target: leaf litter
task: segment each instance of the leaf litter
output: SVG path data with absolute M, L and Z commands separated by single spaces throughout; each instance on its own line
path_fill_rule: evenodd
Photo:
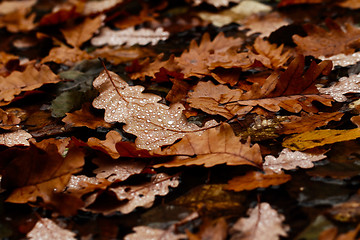
M 358 4 L 353 1 L 304 1 L 284 0 L 275 2 L 206 0 L 172 2 L 160 1 L 150 4 L 146 1 L 99 0 L 86 2 L 76 0 L 47 3 L 40 1 L 2 1 L 0 9 L 1 42 L 0 81 L 0 143 L 1 211 L 0 226 L 8 231 L 1 231 L 0 238 L 26 238 L 111 239 L 165 238 L 170 239 L 262 239 L 297 238 L 321 216 L 347 223 L 347 227 L 334 221 L 327 229 L 315 229 L 317 239 L 355 239 L 360 228 L 353 219 L 358 219 L 358 155 L 356 149 L 359 133 L 359 68 L 358 63 L 359 31 L 356 11 Z M 183 209 L 168 220 L 160 220 L 154 215 L 147 224 L 141 220 L 161 206 L 165 209 Z M 342 146 L 346 146 L 341 156 L 335 152 Z M 348 11 L 347 19 L 343 18 L 343 10 Z M 27 211 L 16 211 L 18 206 Z M 304 11 L 303 5 L 312 7 Z

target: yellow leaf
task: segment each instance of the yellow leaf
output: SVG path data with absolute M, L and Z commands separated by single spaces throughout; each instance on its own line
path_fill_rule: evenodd
M 285 140 L 282 145 L 293 150 L 303 151 L 304 150 L 316 147 L 334 143 L 339 142 L 352 140 L 360 137 L 360 128 L 356 128 L 349 130 L 319 130 L 311 131 L 296 135 Z

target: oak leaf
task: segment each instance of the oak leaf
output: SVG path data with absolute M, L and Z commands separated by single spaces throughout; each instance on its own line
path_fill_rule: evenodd
M 89 15 L 106 11 L 116 7 L 116 6 L 120 5 L 125 1 L 123 0 L 101 0 L 99 1 L 87 1 L 84 6 L 82 12 L 82 14 L 86 16 Z
M 172 161 L 155 165 L 154 167 L 173 167 L 195 165 L 203 165 L 206 167 L 211 167 L 220 164 L 225 164 L 233 166 L 236 165 L 249 165 L 257 167 L 260 167 L 262 163 L 262 157 L 260 151 L 259 145 L 250 146 L 249 138 L 245 144 L 240 143 L 240 137 L 236 137 L 230 125 L 225 123 L 215 128 L 211 128 L 205 131 L 200 135 L 196 133 L 189 134 L 184 137 L 179 142 L 160 151 L 153 151 L 163 155 L 177 155 Z
M 267 203 L 265 202 L 259 204 L 254 208 L 248 210 L 249 218 L 241 218 L 233 225 L 232 229 L 241 233 L 234 234 L 231 239 L 255 239 L 259 240 L 278 239 L 280 238 L 280 236 L 286 237 L 289 227 L 283 224 L 285 217 L 281 214 L 280 214 Z
M 343 0 L 345 1 L 337 2 L 336 5 L 337 5 L 344 8 L 355 9 L 359 9 L 360 7 L 360 2 L 356 0 Z
M 113 206 L 103 206 L 98 209 L 96 207 L 96 203 L 87 207 L 86 209 L 95 212 L 101 212 L 106 215 L 119 211 L 124 214 L 132 212 L 135 208 L 140 207 L 148 208 L 152 206 L 156 196 L 163 196 L 169 193 L 169 187 L 177 187 L 179 183 L 178 177 L 171 177 L 163 173 L 158 174 L 154 175 L 149 183 L 140 184 L 136 185 L 129 185 L 113 187 L 109 187 L 108 190 L 111 194 L 115 194 L 116 197 L 119 202 Z
M 278 158 L 274 157 L 275 156 L 269 155 L 265 156 L 265 162 L 263 163 L 263 167 L 264 171 L 270 171 L 274 172 L 278 174 L 282 172 L 281 168 L 282 169 L 288 170 L 295 169 L 297 168 L 295 167 L 307 168 L 311 168 L 314 166 L 313 162 L 321 160 L 325 158 L 326 158 L 326 156 L 322 154 L 314 154 L 301 152 L 297 151 L 293 152 L 289 149 L 285 148 L 280 153 Z
M 90 105 L 88 104 L 83 104 L 83 107 L 79 110 L 75 111 L 71 113 L 66 113 L 66 117 L 62 119 L 63 122 L 71 126 L 76 127 L 82 127 L 84 126 L 91 129 L 95 129 L 99 127 L 110 128 L 111 126 L 112 125 L 104 121 L 103 117 L 100 117 L 95 115 L 91 112 Z
M 60 30 L 64 36 L 68 44 L 72 45 L 74 47 L 79 47 L 85 42 L 89 40 L 93 35 L 101 26 L 105 17 L 104 15 L 100 15 L 92 19 L 90 18 L 86 18 L 81 24 L 74 26 L 66 28 L 60 29 Z
M 27 232 L 27 237 L 31 240 L 45 240 L 49 239 L 58 240 L 75 240 L 75 233 L 69 230 L 62 228 L 59 226 L 53 221 L 47 218 L 40 218 L 37 222 L 33 229 L 28 233 Z
M 169 33 L 163 30 L 163 28 L 158 28 L 155 30 L 142 28 L 142 29 L 137 30 L 133 27 L 128 28 L 124 30 L 112 30 L 108 27 L 104 27 L 101 31 L 99 36 L 94 37 L 91 41 L 92 45 L 97 46 L 105 45 L 106 44 L 112 46 L 116 46 L 125 44 L 128 46 L 132 46 L 137 44 L 142 45 L 146 45 L 150 43 L 153 45 L 157 44 L 160 40 L 165 40 L 169 37 Z
M 241 89 L 231 89 L 222 85 L 215 86 L 212 82 L 200 82 L 195 86 L 194 91 L 190 93 L 188 101 L 191 107 L 198 108 L 210 114 L 219 114 L 227 118 L 244 115 L 251 111 L 254 107 L 259 106 L 269 111 L 276 112 L 282 108 L 288 111 L 297 113 L 302 110 L 309 112 L 317 112 L 317 110 L 312 104 L 313 101 L 317 101 L 327 106 L 331 106 L 332 97 L 320 94 L 315 85 L 317 77 L 322 73 L 327 74 L 331 71 L 331 61 L 325 61 L 318 64 L 312 62 L 308 70 L 303 74 L 304 64 L 304 56 L 297 56 L 291 63 L 285 72 L 281 74 L 275 72 L 266 79 L 262 86 L 257 83 L 253 84 L 250 90 L 244 93 Z
M 73 173 L 80 171 L 84 163 L 84 153 L 77 147 L 70 146 L 66 158 L 59 154 L 57 146 L 50 143 L 44 150 L 37 147 L 36 145 L 32 144 L 27 149 L 11 148 L 3 151 L 0 166 L 2 177 L 1 186 L 6 189 L 12 191 L 6 201 L 16 203 L 25 203 L 29 201 L 35 202 L 39 196 L 46 202 L 50 202 L 54 193 L 62 192 Z
M 344 114 L 340 112 L 329 112 L 331 113 L 324 112 L 320 112 L 316 114 L 311 113 L 309 114 L 303 114 L 300 116 L 288 116 L 286 121 L 283 121 L 279 124 L 281 124 L 281 128 L 278 132 L 282 134 L 290 134 L 303 132 L 315 130 L 318 126 L 319 127 L 327 125 L 330 121 L 340 121 L 340 120 Z
M 115 147 L 116 143 L 121 141 L 122 137 L 120 133 L 114 130 L 112 130 L 106 134 L 106 140 L 102 141 L 94 137 L 89 138 L 87 143 L 89 147 L 99 150 L 106 153 L 114 159 L 116 159 L 120 157 L 120 155 L 117 151 Z
M 100 178 L 106 179 L 111 182 L 119 181 L 123 181 L 130 177 L 130 176 L 141 173 L 145 167 L 146 166 L 145 162 L 130 160 L 116 161 L 111 159 L 103 158 L 96 158 L 91 161 L 99 167 L 93 171 L 96 175 L 96 177 L 102 179 Z
M 240 0 L 192 0 L 193 4 L 194 5 L 196 6 L 201 4 L 202 3 L 206 2 L 207 3 L 212 5 L 216 7 L 221 7 L 228 6 L 230 2 L 235 2 L 237 3 L 242 1 Z
M 9 113 L 1 109 L 0 110 L 0 128 L 8 130 L 15 128 L 17 127 L 15 126 L 21 122 L 21 121 L 22 120 L 13 113 Z
M 30 145 L 28 141 L 28 139 L 32 138 L 32 135 L 25 131 L 20 129 L 14 132 L 12 132 L 4 133 L 0 134 L 0 145 L 4 145 L 8 147 L 12 147 L 18 145 L 23 145 L 28 146 Z
M 12 72 L 9 76 L 5 77 L 0 76 L 0 105 L 6 105 L 10 103 L 15 97 L 15 96 L 20 94 L 21 92 L 33 90 L 40 87 L 44 84 L 51 83 L 56 83 L 61 80 L 53 73 L 49 67 L 45 65 L 40 65 L 38 68 L 35 63 L 31 63 L 26 66 L 26 69 L 22 72 L 16 71 Z
M 351 54 L 346 55 L 342 53 L 334 55 L 329 57 L 319 56 L 318 58 L 322 60 L 328 60 L 332 61 L 333 65 L 333 67 L 338 66 L 345 67 L 356 64 L 356 63 L 360 61 L 360 52 L 356 52 Z
M 270 34 L 276 30 L 283 26 L 289 25 L 291 22 L 291 20 L 282 15 L 278 12 L 271 12 L 271 13 L 263 15 L 259 14 L 250 16 L 244 20 L 243 25 L 239 27 L 239 30 L 249 29 L 250 30 L 246 32 L 247 37 L 255 33 L 260 33 L 259 37 L 269 37 Z
M 314 25 L 308 24 L 304 26 L 305 30 L 308 34 L 305 38 L 298 35 L 294 35 L 293 38 L 294 42 L 298 45 L 297 49 L 301 54 L 306 55 L 311 55 L 315 57 L 323 56 L 327 57 L 341 53 L 346 54 L 352 54 L 357 47 L 360 46 L 360 29 L 356 27 L 350 23 L 345 23 L 343 26 L 330 19 L 326 19 L 326 25 L 329 30 L 325 30 L 324 28 Z
M 282 144 L 283 146 L 292 150 L 296 150 L 301 151 L 312 148 L 325 145 L 334 143 L 339 142 L 352 140 L 360 137 L 360 128 L 354 128 L 356 129 L 344 130 L 338 130 L 328 129 L 311 131 L 295 135 L 291 137 L 285 139 Z
M 347 232 L 343 233 L 338 233 L 338 228 L 336 227 L 332 227 L 325 230 L 321 232 L 318 238 L 318 240 L 329 240 L 327 239 L 336 240 L 356 240 L 357 238 L 357 236 L 360 230 L 360 224 L 358 224 L 356 228 Z
M 183 234 L 176 234 L 172 231 L 160 229 L 152 228 L 148 226 L 137 226 L 132 229 L 136 232 L 135 233 L 131 233 L 126 235 L 124 238 L 126 240 L 136 240 L 140 239 L 155 240 L 161 239 L 172 240 L 178 240 L 185 239 L 187 235 Z
M 25 1 L 19 0 L 17 1 L 2 1 L 0 4 L 0 13 L 1 15 L 5 15 L 16 11 L 23 8 L 28 9 L 29 9 L 35 5 L 37 1 L 35 0 L 31 0 Z
M 28 15 L 30 9 L 26 8 L 18 8 L 17 10 L 12 12 L 5 15 L 0 15 L 0 27 L 6 27 L 6 29 L 10 32 L 14 33 L 21 32 L 28 32 L 32 30 L 37 26 L 34 22 L 36 17 L 35 13 Z
M 105 109 L 105 116 L 104 118 L 106 122 L 121 122 L 126 123 L 123 129 L 127 132 L 137 136 L 135 142 L 137 147 L 150 150 L 158 148 L 160 146 L 171 144 L 188 133 L 194 131 L 201 131 L 201 128 L 194 124 L 188 122 L 182 112 L 185 107 L 181 104 L 173 104 L 171 107 L 157 102 L 162 98 L 154 94 L 146 93 L 142 93 L 145 87 L 139 86 L 130 86 L 115 73 L 107 71 L 103 71 L 93 82 L 94 87 L 100 90 L 100 94 L 93 102 L 94 108 L 101 108 Z
M 87 59 L 92 59 L 93 57 L 88 54 L 80 49 L 75 47 L 76 48 L 71 48 L 64 45 L 59 46 L 61 47 L 55 47 L 51 49 L 48 55 L 41 60 L 41 63 L 52 62 L 58 63 L 59 64 L 63 64 L 69 66 L 73 66 L 80 61 Z
M 343 102 L 347 100 L 347 99 L 344 95 L 344 94 L 351 93 L 360 93 L 360 74 L 354 75 L 356 74 L 354 74 L 347 77 L 343 77 L 339 79 L 336 83 L 329 87 L 325 88 L 319 88 L 319 92 L 323 94 L 327 94 L 333 97 L 334 99 L 335 100 L 339 102 Z
M 232 190 L 237 192 L 245 190 L 252 190 L 258 188 L 266 188 L 270 186 L 275 186 L 288 182 L 291 178 L 291 176 L 283 173 L 276 173 L 269 171 L 265 171 L 265 173 L 262 173 L 258 171 L 249 171 L 243 176 L 239 176 L 235 177 L 228 181 L 228 183 L 225 187 L 226 190 Z

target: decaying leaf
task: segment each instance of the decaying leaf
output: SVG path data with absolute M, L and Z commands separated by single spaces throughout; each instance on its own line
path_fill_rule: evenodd
M 146 226 L 138 226 L 133 228 L 133 229 L 136 233 L 131 233 L 125 236 L 124 239 L 127 240 L 136 240 L 140 239 L 155 240 L 161 239 L 172 240 L 178 240 L 186 238 L 186 234 L 175 234 L 172 230 L 172 229 L 167 230 L 157 229 Z
M 326 213 L 329 216 L 334 220 L 342 222 L 358 222 L 360 219 L 360 198 L 359 191 L 358 193 L 352 196 L 351 197 L 351 198 L 344 202 L 335 205 L 328 209 Z
M 360 2 L 359 2 L 356 0 L 346 0 L 342 1 L 335 4 L 341 7 L 352 9 L 356 9 L 360 8 Z
M 59 64 L 63 64 L 69 66 L 73 66 L 78 62 L 82 60 L 88 59 L 92 59 L 92 57 L 84 51 L 78 48 L 71 48 L 64 45 L 59 46 L 61 47 L 56 47 L 52 48 L 47 56 L 41 60 L 41 63 L 54 62 Z
M 280 153 L 278 159 L 271 155 L 267 155 L 265 158 L 265 161 L 263 165 L 264 170 L 266 171 L 270 170 L 276 173 L 281 173 L 282 169 L 288 170 L 295 169 L 297 168 L 295 167 L 307 168 L 311 168 L 314 166 L 313 162 L 316 161 L 322 160 L 322 159 L 326 158 L 326 156 L 322 154 L 317 154 L 305 153 L 297 151 L 293 152 L 289 149 L 285 148 Z
M 318 240 L 329 240 L 327 239 L 336 240 L 356 240 L 358 234 L 360 230 L 360 224 L 358 224 L 356 228 L 345 233 L 340 233 L 338 232 L 338 228 L 336 227 L 329 228 L 323 231 L 319 236 Z
M 4 129 L 9 130 L 13 128 L 15 129 L 17 124 L 19 124 L 21 121 L 22 120 L 13 113 L 4 111 L 5 110 L 0 109 L 0 128 Z
M 295 135 L 284 140 L 282 144 L 283 146 L 292 150 L 296 150 L 301 151 L 312 148 L 325 145 L 334 143 L 339 142 L 352 140 L 360 137 L 360 128 L 354 128 L 356 129 L 344 130 L 338 130 L 328 129 L 311 131 Z
M 267 203 L 265 202 L 259 204 L 254 208 L 248 210 L 249 218 L 241 218 L 233 225 L 233 230 L 240 233 L 234 233 L 231 239 L 255 239 L 259 240 L 278 239 L 280 238 L 280 236 L 286 237 L 289 227 L 283 224 L 285 217 L 281 214 L 280 214 Z
M 351 23 L 347 23 L 343 26 L 330 19 L 326 19 L 326 25 L 329 30 L 328 31 L 321 27 L 314 25 L 309 24 L 304 26 L 308 36 L 302 37 L 298 35 L 294 35 L 293 38 L 294 42 L 299 46 L 297 48 L 300 53 L 304 55 L 311 55 L 315 57 L 323 56 L 327 57 L 341 53 L 346 54 L 352 54 L 356 48 L 356 46 L 360 46 L 359 38 L 360 36 L 360 29 L 356 27 Z
M 0 105 L 6 105 L 10 103 L 14 99 L 15 95 L 17 95 L 24 91 L 29 91 L 38 88 L 44 84 L 49 83 L 55 83 L 61 81 L 51 70 L 48 66 L 42 65 L 39 67 L 36 66 L 35 63 L 31 63 L 26 66 L 25 72 L 13 71 L 9 76 L 5 77 L 0 76 Z
M 251 147 L 249 139 L 244 145 L 240 141 L 240 137 L 236 137 L 230 125 L 225 123 L 215 128 L 211 128 L 205 131 L 200 135 L 196 133 L 188 134 L 179 142 L 172 145 L 159 152 L 155 151 L 156 152 L 163 155 L 177 155 L 172 161 L 165 163 L 155 165 L 154 167 L 173 167 L 195 165 L 203 165 L 206 167 L 211 167 L 218 164 L 237 165 L 250 165 L 260 167 L 262 163 L 262 159 L 259 146 L 256 144 Z
M 23 130 L 18 130 L 14 132 L 4 133 L 0 134 L 0 145 L 4 145 L 8 147 L 12 147 L 18 145 L 30 146 L 29 145 L 28 139 L 32 138 L 32 135 L 27 132 Z
M 26 1 L 19 0 L 17 1 L 2 1 L 0 4 L 0 13 L 1 15 L 5 15 L 16 11 L 21 8 L 29 9 L 38 1 L 34 0 L 30 0 Z
M 216 7 L 228 6 L 230 2 L 239 2 L 242 0 L 192 0 L 192 1 L 195 6 L 205 2 L 212 5 Z
M 276 173 L 269 171 L 265 171 L 265 173 L 262 173 L 258 171 L 251 171 L 247 172 L 244 176 L 238 176 L 231 179 L 225 187 L 225 189 L 230 190 L 236 191 L 251 190 L 258 188 L 265 188 L 271 186 L 275 186 L 288 182 L 291 178 L 291 176 L 283 173 L 281 172 Z M 264 168 L 265 169 L 265 165 Z
M 136 30 L 132 27 L 128 28 L 128 29 L 116 31 L 111 29 L 105 26 L 101 31 L 100 35 L 96 37 L 92 38 L 91 43 L 95 46 L 99 46 L 107 44 L 111 46 L 114 46 L 126 44 L 128 46 L 132 46 L 137 44 L 142 45 L 146 45 L 150 43 L 153 45 L 157 44 L 160 40 L 165 40 L 169 37 L 169 33 L 163 30 L 163 28 L 157 28 L 156 30 L 141 28 L 143 29 Z
M 28 238 L 32 240 L 46 240 L 50 239 L 55 240 L 75 240 L 75 233 L 69 230 L 62 228 L 55 223 L 55 222 L 50 219 L 46 218 L 42 218 L 40 219 L 39 219 L 35 226 L 27 235 Z
M 100 95 L 93 102 L 94 108 L 101 108 L 105 109 L 105 116 L 104 118 L 106 122 L 125 122 L 124 130 L 137 136 L 135 142 L 137 147 L 150 150 L 155 149 L 160 146 L 171 144 L 188 133 L 194 131 L 198 131 L 201 129 L 196 125 L 188 122 L 182 112 L 184 108 L 182 104 L 173 104 L 171 107 L 157 102 L 162 98 L 154 94 L 146 93 L 142 93 L 145 87 L 139 86 L 130 86 L 116 74 L 112 72 L 103 71 L 93 82 L 94 87 L 100 90 Z
M 40 149 L 35 144 L 30 144 L 30 147 L 24 149 L 16 148 L 11 148 L 4 151 L 3 150 L 0 165 L 2 179 L 1 184 L 2 188 L 12 191 L 10 195 L 7 199 L 8 202 L 19 203 L 25 203 L 29 201 L 35 202 L 39 196 L 46 202 L 50 202 L 53 194 L 60 192 L 64 189 L 72 174 L 80 171 L 84 163 L 84 153 L 77 147 L 70 147 L 68 152 L 65 158 L 59 154 L 57 146 L 51 143 L 44 149 Z
M 344 95 L 344 94 L 351 93 L 360 93 L 360 74 L 357 75 L 353 74 L 348 77 L 344 77 L 340 78 L 338 82 L 327 88 L 319 88 L 319 92 L 323 94 L 327 94 L 332 96 L 335 100 L 339 102 L 343 102 L 347 100 L 347 99 Z
M 316 4 L 321 3 L 324 1 L 322 0 L 281 0 L 279 4 L 278 3 L 278 7 L 282 7 L 290 5 L 303 4 Z

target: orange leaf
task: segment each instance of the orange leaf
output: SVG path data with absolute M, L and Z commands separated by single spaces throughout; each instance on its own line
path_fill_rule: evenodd
M 225 187 L 225 189 L 230 190 L 236 191 L 251 190 L 258 188 L 266 188 L 270 186 L 275 186 L 280 185 L 287 182 L 291 179 L 291 176 L 283 173 L 275 173 L 270 171 L 263 173 L 256 171 L 249 171 L 251 172 L 247 172 L 244 176 L 238 176 L 231 179 Z
M 153 151 L 163 155 L 176 155 L 175 159 L 169 162 L 155 165 L 154 167 L 173 167 L 195 165 L 203 165 L 206 167 L 211 167 L 218 164 L 237 165 L 249 165 L 257 167 L 260 167 L 262 163 L 262 157 L 260 151 L 259 145 L 250 146 L 250 141 L 248 140 L 244 145 L 240 141 L 240 137 L 236 137 L 230 125 L 225 123 L 215 128 L 211 128 L 203 132 L 201 135 L 197 133 L 188 134 L 179 142 L 162 150 Z
M 121 134 L 118 132 L 114 130 L 111 131 L 106 134 L 106 140 L 102 141 L 94 137 L 89 138 L 87 143 L 89 147 L 100 150 L 101 151 L 106 153 L 114 159 L 116 159 L 120 157 L 120 155 L 117 151 L 115 147 L 115 146 L 117 142 L 121 142 L 122 138 Z
M 41 63 L 52 62 L 58 63 L 59 64 L 63 64 L 68 66 L 72 66 L 76 63 L 83 60 L 88 59 L 92 59 L 93 57 L 78 48 L 70 48 L 64 45 L 61 46 L 52 48 L 49 53 L 48 56 L 44 57 L 41 61 Z

